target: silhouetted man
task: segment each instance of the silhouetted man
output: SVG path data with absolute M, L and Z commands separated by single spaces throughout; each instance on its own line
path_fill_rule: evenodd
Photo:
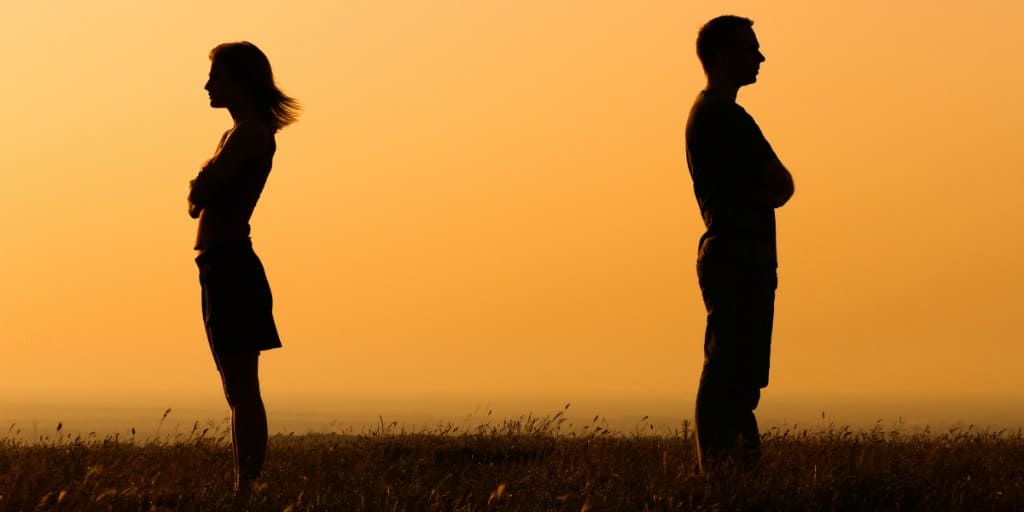
M 690 112 L 686 128 L 686 155 L 697 201 L 706 229 L 699 242 L 697 269 L 700 286 L 708 314 L 704 345 L 705 358 L 696 403 L 696 427 L 701 467 L 729 458 L 752 459 L 759 455 L 760 439 L 754 412 L 760 398 L 760 389 L 768 384 L 770 347 L 777 273 L 774 209 L 786 203 L 793 193 L 793 181 L 751 116 L 735 102 L 739 87 L 755 83 L 760 64 L 765 61 L 749 19 L 725 15 L 709 21 L 699 32 L 696 51 L 707 76 L 707 86 L 698 96 Z

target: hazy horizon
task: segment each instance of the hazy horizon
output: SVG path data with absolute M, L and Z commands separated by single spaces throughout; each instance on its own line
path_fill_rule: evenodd
M 643 397 L 629 398 L 568 397 L 564 400 L 523 396 L 501 396 L 490 400 L 469 396 L 384 396 L 372 398 L 341 395 L 336 397 L 294 397 L 271 392 L 266 394 L 271 433 L 356 433 L 375 430 L 382 423 L 396 422 L 399 428 L 416 431 L 448 424 L 469 428 L 482 423 L 496 423 L 525 416 L 549 417 L 561 411 L 566 418 L 565 429 L 578 431 L 586 425 L 598 425 L 627 435 L 635 431 L 662 434 L 681 429 L 685 421 L 692 427 L 692 397 Z M 820 429 L 830 425 L 862 430 L 878 427 L 916 432 L 926 427 L 938 433 L 952 427 L 1017 430 L 1024 427 L 1024 399 L 1013 396 L 962 396 L 954 398 L 932 395 L 877 396 L 791 395 L 767 392 L 757 413 L 764 428 Z M 150 401 L 138 398 L 80 399 L 52 396 L 47 399 L 0 399 L 6 437 L 31 441 L 47 435 L 50 440 L 57 436 L 56 425 L 60 422 L 63 437 L 94 433 L 96 437 L 118 434 L 125 439 L 134 427 L 138 439 L 188 433 L 197 422 L 200 428 L 225 428 L 228 411 L 218 396 L 176 396 L 165 394 Z

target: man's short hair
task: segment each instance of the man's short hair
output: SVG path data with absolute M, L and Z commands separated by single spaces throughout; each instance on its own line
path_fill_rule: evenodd
M 716 52 L 729 49 L 735 45 L 736 35 L 741 31 L 752 27 L 753 21 L 747 18 L 731 15 L 724 15 L 715 18 L 706 23 L 699 31 L 697 39 L 697 54 L 705 71 L 708 71 Z

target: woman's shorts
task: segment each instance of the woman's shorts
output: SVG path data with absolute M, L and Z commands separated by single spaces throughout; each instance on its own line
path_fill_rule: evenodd
M 214 246 L 196 257 L 202 293 L 202 311 L 207 338 L 212 351 L 216 354 L 250 354 L 282 346 L 272 314 L 272 295 L 262 264 L 253 250 L 250 240 Z

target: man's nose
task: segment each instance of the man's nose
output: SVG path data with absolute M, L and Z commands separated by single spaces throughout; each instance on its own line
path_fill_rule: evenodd
M 760 62 L 764 62 L 766 59 L 766 58 L 759 50 L 757 53 L 759 63 Z

